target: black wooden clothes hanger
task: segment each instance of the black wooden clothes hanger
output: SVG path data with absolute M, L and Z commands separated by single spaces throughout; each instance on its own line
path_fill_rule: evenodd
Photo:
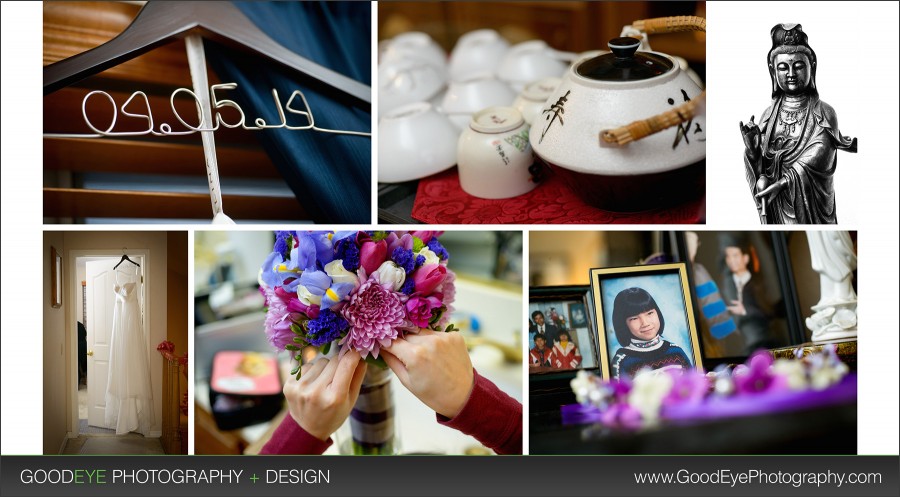
M 140 268 L 140 264 L 130 259 L 127 255 L 128 254 L 123 254 L 122 257 L 118 263 L 114 266 L 114 270 L 118 268 L 122 263 L 126 261 L 131 263 Z
M 194 34 L 231 46 L 259 54 L 321 82 L 363 102 L 371 104 L 371 88 L 361 83 L 318 64 L 287 49 L 273 40 L 245 16 L 236 6 L 229 2 L 207 2 L 203 1 L 169 2 L 151 1 L 146 4 L 127 28 L 114 38 L 95 48 L 49 65 L 43 68 L 44 96 L 78 81 L 125 62 L 172 40 Z

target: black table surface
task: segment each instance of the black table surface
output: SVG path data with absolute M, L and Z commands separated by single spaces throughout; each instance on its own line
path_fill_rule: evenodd
M 857 404 L 853 403 L 831 407 L 716 420 L 678 423 L 663 423 L 656 427 L 638 432 L 612 429 L 599 424 L 575 425 L 563 425 L 559 410 L 530 413 L 530 454 L 640 454 L 644 455 L 719 454 L 857 454 Z

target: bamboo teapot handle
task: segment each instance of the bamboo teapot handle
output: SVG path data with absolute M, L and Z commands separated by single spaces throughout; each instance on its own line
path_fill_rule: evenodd
M 696 115 L 704 111 L 706 95 L 705 89 L 701 94 L 682 105 L 646 119 L 636 121 L 614 129 L 600 131 L 600 140 L 605 143 L 621 146 L 690 120 Z M 705 32 L 706 24 L 705 18 L 694 16 L 674 16 L 670 17 L 655 18 L 635 21 L 631 26 L 636 29 L 648 34 L 654 34 L 693 31 L 700 31 Z

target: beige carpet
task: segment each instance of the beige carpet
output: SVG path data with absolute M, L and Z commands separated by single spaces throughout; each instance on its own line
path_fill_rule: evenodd
M 87 404 L 87 386 L 80 386 L 78 392 L 78 401 L 79 415 L 79 419 L 87 419 L 88 415 Z
M 68 440 L 63 454 L 120 455 L 149 455 L 164 454 L 159 438 L 146 438 L 137 434 L 129 434 L 120 436 L 110 435 L 82 435 L 77 438 Z

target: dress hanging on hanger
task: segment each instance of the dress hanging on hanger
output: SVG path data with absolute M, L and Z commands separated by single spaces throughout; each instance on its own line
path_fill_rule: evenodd
M 105 422 L 107 427 L 115 430 L 117 435 L 133 432 L 139 432 L 147 437 L 154 423 L 154 409 L 146 342 L 143 332 L 140 298 L 142 282 L 140 265 L 124 255 L 115 268 L 115 285 L 113 289 L 116 295 L 116 301 L 114 305 L 110 346 L 109 370 L 106 400 Z

